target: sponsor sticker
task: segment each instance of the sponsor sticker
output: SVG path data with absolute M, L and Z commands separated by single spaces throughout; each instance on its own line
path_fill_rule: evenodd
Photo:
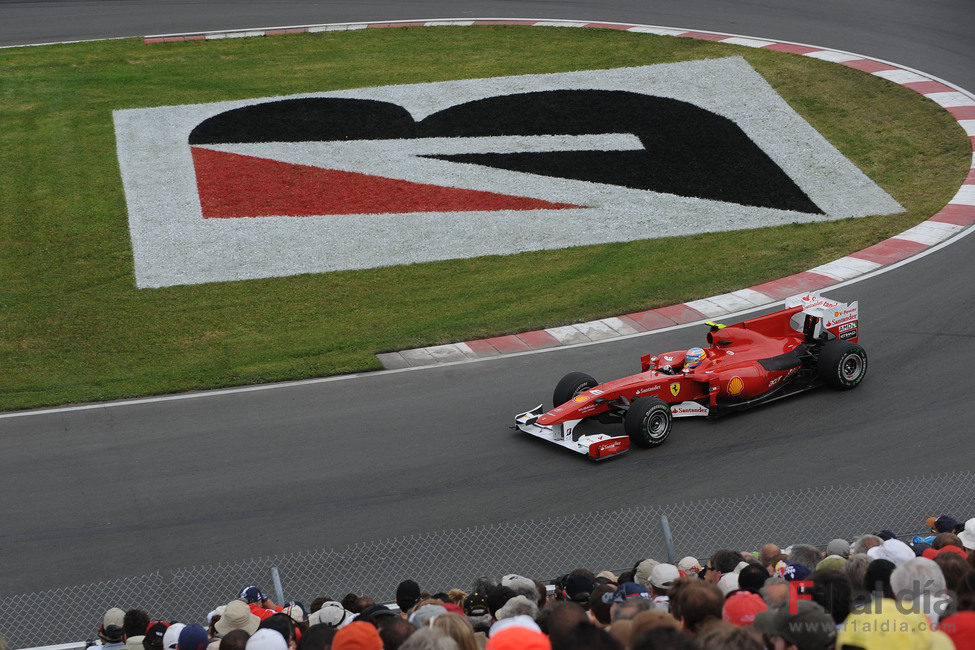
M 857 321 L 855 320 L 849 323 L 841 324 L 838 329 L 839 332 L 845 332 L 851 330 L 855 330 L 857 326 Z
M 706 407 L 694 402 L 684 402 L 677 405 L 673 405 L 671 408 L 672 415 L 676 417 L 703 415 L 708 415 L 710 410 Z
M 737 376 L 733 376 L 728 385 L 728 393 L 731 395 L 737 395 L 741 393 L 744 387 L 743 380 Z
M 681 383 L 677 382 L 670 384 L 670 391 L 675 398 L 679 393 L 681 389 Z
M 858 318 L 858 304 L 856 303 L 843 310 L 834 310 L 824 326 L 828 328 L 843 324 L 855 324 Z
M 578 403 L 583 403 L 589 400 L 589 396 L 585 395 L 579 395 L 575 397 L 572 400 Z
M 857 330 L 853 329 L 848 331 L 842 332 L 838 338 L 845 340 L 855 338 L 857 335 Z
M 658 391 L 662 387 L 658 385 L 648 387 L 637 390 L 635 394 L 640 395 Z
M 742 57 L 730 57 L 629 68 L 447 81 L 187 105 L 118 110 L 113 115 L 138 287 L 156 287 L 355 269 L 699 233 L 897 213 L 903 209 L 798 115 Z

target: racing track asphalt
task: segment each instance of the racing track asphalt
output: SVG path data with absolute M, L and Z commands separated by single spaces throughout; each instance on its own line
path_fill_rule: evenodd
M 474 525 L 541 518 L 597 510 L 970 469 L 973 342 L 975 236 L 967 236 L 908 265 L 825 294 L 861 303 L 862 338 L 872 360 L 867 380 L 852 393 L 816 392 L 716 421 L 679 420 L 668 444 L 598 465 L 506 429 L 514 412 L 550 398 L 552 383 L 567 370 L 580 369 L 606 379 L 635 371 L 640 353 L 685 347 L 701 342 L 703 325 L 593 345 L 463 364 L 193 397 L 0 418 L 0 591 L 12 594 L 184 566 Z M 226 3 L 140 2 L 85 3 L 61 1 L 0 3 L 0 44 L 106 36 L 358 20 L 496 15 L 614 20 L 723 31 L 828 46 L 886 59 L 936 75 L 970 90 L 975 87 L 969 56 L 972 13 L 958 0 L 923 9 L 907 2 L 743 3 L 734 7 L 698 0 L 640 9 L 641 2 L 620 2 L 611 9 L 592 3 L 244 3 L 240 14 L 223 14 Z M 94 5 L 113 7 L 110 15 L 99 15 Z

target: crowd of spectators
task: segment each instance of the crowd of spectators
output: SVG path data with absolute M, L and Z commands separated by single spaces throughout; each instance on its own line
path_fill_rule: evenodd
M 945 515 L 926 520 L 930 533 L 903 542 L 889 531 L 830 541 L 824 548 L 799 543 L 783 549 L 769 543 L 754 552 L 717 548 L 704 563 L 687 556 L 674 565 L 645 557 L 623 572 L 574 569 L 548 585 L 517 574 L 474 579 L 467 588 L 424 589 L 411 578 L 398 582 L 394 604 L 375 603 L 369 596 L 350 593 L 339 600 L 320 595 L 307 602 L 274 603 L 258 586 L 248 586 L 194 624 L 155 620 L 141 609 L 109 609 L 98 627 L 100 650 L 696 650 L 894 650 L 898 649 L 975 650 L 975 517 L 961 523 Z

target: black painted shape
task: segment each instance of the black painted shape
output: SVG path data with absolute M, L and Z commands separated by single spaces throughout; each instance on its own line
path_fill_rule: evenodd
M 320 98 L 281 100 L 234 109 L 204 120 L 191 131 L 189 144 L 322 141 L 380 139 L 522 135 L 578 135 L 608 133 L 634 133 L 644 146 L 644 151 L 584 151 L 528 153 L 432 155 L 426 157 L 543 175 L 743 204 L 812 213 L 822 212 L 799 187 L 731 120 L 691 104 L 672 99 L 622 91 L 562 90 L 499 96 L 457 105 L 431 115 L 417 123 L 405 109 L 392 103 L 364 99 Z
M 395 104 L 373 100 L 336 98 L 309 98 L 274 101 L 233 109 L 204 120 L 193 129 L 189 137 L 189 144 L 325 141 L 370 139 L 419 138 L 419 126 L 405 109 Z
M 809 213 L 822 212 L 785 172 L 731 120 L 689 103 L 673 99 L 620 91 L 581 90 L 577 91 L 551 91 L 495 97 L 460 105 L 433 115 L 423 121 L 424 131 L 444 136 L 630 133 L 639 137 L 645 151 L 590 151 L 537 153 L 433 155 L 428 157 L 550 176 L 617 185 L 672 194 Z

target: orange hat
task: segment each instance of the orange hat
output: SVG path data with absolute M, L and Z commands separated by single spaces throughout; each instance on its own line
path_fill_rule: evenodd
M 754 625 L 755 615 L 760 612 L 765 611 L 769 608 L 761 596 L 747 591 L 738 591 L 727 599 L 723 606 L 723 619 L 737 626 L 750 626 Z
M 369 623 L 358 621 L 353 622 L 338 630 L 332 640 L 332 650 L 383 650 L 383 643 L 376 627 Z
M 499 631 L 489 638 L 486 645 L 486 650 L 551 650 L 551 644 L 547 636 L 542 633 L 526 627 L 512 626 Z M 337 650 L 333 641 L 333 650 Z

